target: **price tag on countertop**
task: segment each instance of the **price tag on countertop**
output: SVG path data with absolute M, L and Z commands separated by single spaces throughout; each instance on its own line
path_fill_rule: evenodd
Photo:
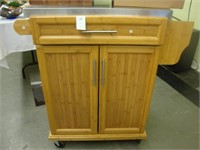
M 76 16 L 76 29 L 79 30 L 86 30 L 86 17 L 84 16 Z

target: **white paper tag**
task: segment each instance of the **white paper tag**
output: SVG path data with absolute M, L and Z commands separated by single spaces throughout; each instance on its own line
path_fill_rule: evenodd
M 76 29 L 79 30 L 86 30 L 86 20 L 85 16 L 76 16 Z

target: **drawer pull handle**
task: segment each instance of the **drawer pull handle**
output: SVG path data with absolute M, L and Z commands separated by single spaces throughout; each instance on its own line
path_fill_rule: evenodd
M 94 60 L 93 63 L 93 83 L 95 87 L 96 85 L 96 60 Z
M 102 86 L 104 86 L 105 78 L 105 61 L 103 57 L 102 64 Z
M 117 33 L 117 31 L 113 30 L 104 30 L 106 31 L 102 30 L 85 30 L 87 31 L 82 31 L 83 34 L 96 33 Z

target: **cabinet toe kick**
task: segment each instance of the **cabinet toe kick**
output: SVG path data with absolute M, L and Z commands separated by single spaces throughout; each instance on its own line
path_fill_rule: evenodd
M 144 133 L 130 134 L 96 134 L 80 135 L 52 135 L 50 131 L 49 136 L 49 140 L 53 140 L 54 142 L 54 140 L 63 141 L 95 141 L 112 140 L 132 140 L 143 139 L 145 140 L 147 136 L 146 130 Z

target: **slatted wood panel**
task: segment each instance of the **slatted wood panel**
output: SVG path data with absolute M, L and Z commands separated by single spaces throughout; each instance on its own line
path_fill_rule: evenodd
M 144 116 L 144 110 L 149 108 L 144 105 L 151 103 L 150 102 L 151 96 L 146 97 L 150 93 L 149 89 L 148 89 L 152 79 L 151 77 L 155 75 L 155 71 L 157 67 L 155 61 L 157 58 L 157 54 L 155 55 L 155 47 L 148 47 L 118 46 L 101 46 L 101 52 L 100 59 L 103 64 L 103 58 L 105 61 L 105 83 L 106 84 L 102 85 L 103 70 L 102 72 L 103 66 L 100 71 L 101 76 L 100 87 L 101 92 L 100 99 L 100 133 L 137 133 L 141 132 L 142 123 Z
M 81 134 L 96 133 L 97 123 L 97 85 L 93 85 L 93 70 L 93 60 L 98 61 L 98 48 L 94 46 L 83 47 L 79 46 L 48 46 L 44 47 L 38 47 L 37 51 L 39 60 L 40 71 L 42 78 L 42 82 L 44 89 L 45 96 L 49 117 L 51 128 L 52 134 Z

